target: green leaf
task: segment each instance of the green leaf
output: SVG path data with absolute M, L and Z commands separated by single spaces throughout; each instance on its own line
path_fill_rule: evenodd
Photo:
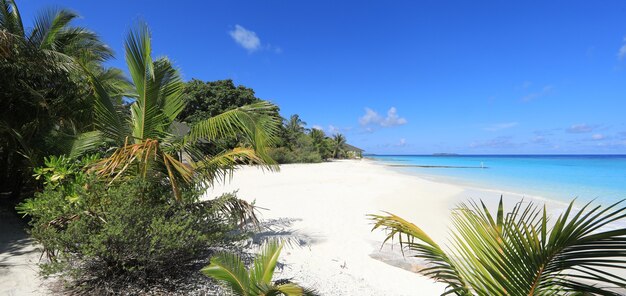
M 201 272 L 205 275 L 220 281 L 229 287 L 238 295 L 245 296 L 249 296 L 250 281 L 246 270 L 243 263 L 239 257 L 233 254 L 225 253 L 219 253 L 212 257 L 210 265 L 202 269 Z
M 257 284 L 270 284 L 273 277 L 274 270 L 276 266 L 278 258 L 282 249 L 283 245 L 277 241 L 273 240 L 266 243 L 264 248 L 262 252 L 255 258 L 253 266 L 250 272 L 251 281 Z

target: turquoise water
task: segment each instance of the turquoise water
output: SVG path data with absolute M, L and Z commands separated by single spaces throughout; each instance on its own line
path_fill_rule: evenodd
M 568 201 L 575 197 L 582 201 L 589 201 L 593 199 L 601 203 L 608 204 L 626 198 L 626 155 L 518 155 L 512 156 L 472 155 L 470 156 L 369 156 L 369 158 L 393 165 L 395 169 L 433 179 L 463 184 L 476 187 L 536 196 L 563 201 Z M 444 168 L 440 167 L 411 167 L 414 166 L 449 166 Z

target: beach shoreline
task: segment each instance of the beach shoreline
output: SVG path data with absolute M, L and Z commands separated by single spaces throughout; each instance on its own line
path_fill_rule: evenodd
M 280 172 L 272 172 L 253 166 L 242 167 L 235 172 L 232 180 L 224 184 L 218 184 L 205 194 L 205 198 L 211 198 L 224 193 L 237 191 L 239 197 L 255 203 L 259 208 L 260 218 L 267 229 L 254 236 L 252 253 L 264 239 L 279 237 L 287 242 L 281 256 L 275 279 L 288 279 L 316 289 L 323 295 L 440 295 L 446 286 L 416 273 L 424 262 L 408 257 L 403 257 L 398 246 L 389 243 L 382 245 L 385 234 L 381 231 L 371 232 L 372 225 L 366 215 L 387 212 L 396 214 L 417 225 L 445 248 L 448 242 L 451 210 L 461 202 L 481 200 L 494 212 L 502 194 L 506 211 L 522 199 L 547 205 L 549 215 L 559 215 L 567 205 L 562 202 L 494 189 L 477 188 L 435 181 L 388 167 L 376 160 L 363 159 L 334 161 L 315 164 L 298 164 L 280 165 Z M 34 243 L 19 229 L 21 224 L 7 223 L 18 238 L 4 237 L 14 245 L 15 252 L 6 252 L 0 261 L 8 264 L 0 275 L 0 282 L 8 293 L 49 294 L 46 286 L 52 282 L 39 278 L 37 264 L 40 253 Z
M 492 211 L 496 210 L 501 195 L 507 211 L 521 200 L 548 204 L 549 213 L 559 213 L 566 205 L 555 201 L 492 189 L 488 190 L 438 182 L 394 170 L 375 160 L 363 159 L 335 161 L 316 164 L 296 164 L 282 165 L 279 172 L 267 172 L 255 167 L 244 167 L 236 171 L 231 182 L 217 185 L 206 193 L 207 198 L 230 192 L 237 191 L 239 197 L 249 201 L 264 209 L 261 213 L 262 219 L 277 221 L 289 220 L 288 225 L 281 225 L 280 234 L 294 234 L 301 246 L 286 246 L 281 259 L 285 267 L 277 273 L 278 278 L 289 278 L 306 286 L 315 287 L 324 295 L 440 295 L 446 286 L 416 273 L 423 262 L 410 258 L 403 258 L 397 246 L 391 250 L 391 243 L 381 247 L 385 234 L 381 231 L 370 232 L 372 225 L 367 219 L 367 214 L 379 214 L 384 211 L 396 214 L 419 226 L 434 239 L 443 245 L 447 244 L 450 225 L 450 212 L 459 202 L 481 199 Z

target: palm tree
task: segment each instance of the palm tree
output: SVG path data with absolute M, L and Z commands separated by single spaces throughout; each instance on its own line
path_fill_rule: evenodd
M 41 51 L 59 62 L 58 65 L 67 68 L 77 68 L 77 63 L 87 64 L 101 62 L 112 57 L 112 50 L 103 43 L 95 33 L 82 27 L 69 25 L 72 21 L 78 17 L 77 13 L 64 9 L 47 9 L 35 17 L 34 25 L 31 30 L 26 30 L 21 18 L 19 10 L 14 0 L 0 0 L 0 29 L 7 33 L 6 37 L 29 45 Z
M 322 158 L 325 159 L 332 157 L 333 151 L 331 151 L 331 149 L 324 131 L 319 129 L 314 128 L 310 130 L 309 136 L 311 137 L 313 144 Z
M 292 114 L 286 124 L 286 129 L 291 132 L 294 133 L 304 133 L 306 129 L 305 130 L 306 123 L 300 118 L 298 114 Z
M 292 150 L 295 149 L 296 143 L 298 138 L 306 131 L 305 127 L 307 122 L 302 121 L 298 114 L 292 114 L 288 120 L 286 118 L 284 121 L 283 132 L 283 136 L 286 141 L 287 146 Z
M 309 134 L 313 141 L 316 145 L 322 142 L 323 142 L 326 137 L 324 131 L 316 128 L 313 128 Z
M 14 0 L 0 0 L 0 80 L 4 82 L 0 95 L 0 137 L 6 140 L 0 143 L 0 191 L 11 192 L 16 200 L 23 189 L 32 189 L 35 184 L 29 184 L 33 168 L 42 164 L 44 156 L 67 153 L 75 134 L 91 129 L 93 98 L 92 91 L 84 79 L 85 70 L 88 69 L 101 80 L 104 87 L 111 91 L 121 91 L 126 85 L 119 70 L 103 68 L 102 62 L 113 56 L 111 51 L 93 31 L 71 24 L 79 15 L 64 9 L 52 9 L 46 10 L 36 16 L 30 30 L 25 26 L 18 8 Z
M 281 122 L 276 114 L 274 105 L 263 101 L 224 112 L 218 115 L 198 122 L 189 128 L 181 127 L 174 120 L 186 105 L 182 97 L 183 83 L 178 72 L 167 58 L 153 59 L 151 55 L 151 42 L 148 27 L 142 23 L 136 29 L 131 31 L 126 39 L 125 45 L 127 66 L 134 85 L 134 92 L 128 95 L 134 99 L 130 107 L 130 112 L 125 112 L 115 105 L 107 90 L 94 75 L 90 76 L 96 95 L 96 131 L 85 133 L 76 142 L 73 148 L 73 154 L 77 155 L 94 148 L 104 141 L 116 149 L 111 156 L 96 164 L 92 169 L 101 176 L 112 178 L 111 182 L 121 177 L 127 172 L 158 180 L 167 180 L 170 184 L 176 199 L 181 200 L 181 187 L 202 184 L 209 185 L 218 178 L 227 178 L 237 164 L 250 163 L 262 164 L 271 169 L 274 162 L 265 152 L 266 146 L 272 144 Z M 221 152 L 215 155 L 209 155 L 199 146 L 200 141 L 209 142 L 236 135 L 245 139 L 239 147 Z
M 333 139 L 332 143 L 333 153 L 334 158 L 340 158 L 345 152 L 346 143 L 346 139 L 344 135 L 338 133 L 338 134 L 333 135 Z
M 255 259 L 251 269 L 247 271 L 240 257 L 234 254 L 226 253 L 219 253 L 211 258 L 211 263 L 200 271 L 207 276 L 220 281 L 229 287 L 237 296 L 274 295 L 276 296 L 283 295 L 287 296 L 316 295 L 314 291 L 304 288 L 292 283 L 277 284 L 272 282 L 273 275 L 282 247 L 277 241 L 271 241 L 267 243 L 262 251 Z
M 420 228 L 396 215 L 371 215 L 375 229 L 381 228 L 388 231 L 386 241 L 397 237 L 402 246 L 414 251 L 414 256 L 425 260 L 430 266 L 422 270 L 423 274 L 448 285 L 444 295 L 452 294 L 459 295 L 622 295 L 626 286 L 626 280 L 613 272 L 617 269 L 626 270 L 626 228 L 614 228 L 610 223 L 626 218 L 626 210 L 621 201 L 603 209 L 599 206 L 592 207 L 588 204 L 578 211 L 573 211 L 573 203 L 551 224 L 544 205 L 542 209 L 530 202 L 525 207 L 521 201 L 508 213 L 504 213 L 501 198 L 497 213 L 493 216 L 483 203 L 462 204 L 453 212 L 452 219 L 456 230 L 453 234 L 452 251 L 445 251 Z

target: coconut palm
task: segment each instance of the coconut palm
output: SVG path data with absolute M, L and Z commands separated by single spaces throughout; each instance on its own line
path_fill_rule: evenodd
M 138 174 L 143 177 L 169 181 L 176 199 L 180 199 L 182 186 L 210 185 L 216 179 L 229 177 L 236 164 L 247 163 L 265 164 L 269 168 L 274 168 L 272 159 L 265 153 L 265 147 L 273 143 L 280 121 L 275 115 L 276 106 L 264 101 L 231 110 L 199 122 L 188 128 L 174 120 L 186 105 L 182 97 L 183 83 L 178 72 L 167 58 L 152 59 L 150 34 L 147 25 L 141 24 L 135 29 L 131 31 L 125 41 L 126 61 L 134 87 L 134 92 L 127 95 L 133 98 L 129 113 L 115 105 L 108 91 L 94 75 L 90 76 L 96 95 L 96 130 L 82 135 L 74 146 L 72 154 L 76 155 L 107 142 L 109 147 L 117 148 L 112 154 L 91 168 L 101 176 L 116 180 L 127 173 Z M 236 135 L 244 139 L 237 148 L 209 156 L 198 143 L 205 143 Z
M 87 64 L 93 62 L 101 62 L 113 56 L 111 49 L 103 43 L 95 33 L 82 27 L 70 24 L 79 16 L 70 10 L 53 8 L 45 10 L 36 16 L 32 30 L 26 30 L 21 18 L 19 10 L 14 0 L 0 0 L 0 29 L 12 37 L 14 41 L 18 40 L 40 50 L 58 61 L 58 65 L 67 68 L 77 68 L 76 62 Z
M 298 114 L 294 114 L 290 116 L 285 125 L 286 129 L 290 132 L 294 133 L 295 134 L 300 133 L 304 133 L 306 129 L 305 130 L 306 123 L 300 118 Z
M 219 253 L 212 257 L 210 264 L 201 270 L 205 275 L 220 281 L 232 290 L 236 296 L 273 295 L 297 296 L 304 295 L 316 295 L 314 291 L 304 288 L 292 283 L 277 284 L 272 282 L 273 275 L 282 247 L 277 241 L 269 241 L 255 259 L 251 269 L 247 271 L 243 262 L 239 256 L 229 253 Z
M 626 210 L 621 201 L 604 208 L 587 204 L 579 211 L 573 210 L 573 203 L 551 224 L 545 207 L 539 208 L 533 203 L 517 203 L 511 212 L 504 214 L 502 198 L 496 214 L 492 215 L 483 203 L 461 204 L 453 213 L 452 218 L 455 229 L 452 240 L 452 250 L 446 251 L 417 226 L 393 214 L 370 216 L 375 224 L 373 229 L 380 228 L 389 231 L 385 242 L 396 237 L 402 246 L 414 251 L 414 256 L 425 260 L 429 264 L 422 273 L 448 285 L 444 295 L 624 295 L 626 280 L 615 273 L 616 269 L 626 270 L 626 228 L 615 228 L 612 223 L 626 218 Z
M 36 15 L 30 29 L 24 24 L 18 7 L 14 0 L 0 0 L 0 81 L 4 82 L 0 95 L 0 138 L 5 139 L 0 145 L 0 189 L 3 193 L 12 192 L 13 198 L 19 198 L 22 189 L 32 189 L 35 185 L 30 182 L 33 167 L 43 164 L 43 156 L 67 153 L 75 134 L 91 129 L 93 100 L 92 91 L 84 78 L 86 68 L 102 81 L 103 86 L 112 92 L 116 91 L 121 93 L 126 84 L 119 70 L 104 68 L 101 63 L 112 56 L 112 51 L 91 31 L 72 23 L 78 16 L 69 10 L 61 9 L 48 9 Z
M 345 153 L 346 145 L 346 139 L 344 135 L 338 133 L 338 134 L 333 135 L 333 139 L 332 144 L 333 154 L 334 158 L 338 158 L 342 157 Z
M 322 158 L 325 159 L 332 157 L 333 151 L 332 151 L 324 131 L 316 128 L 312 128 L 309 134 L 310 138 L 311 137 L 313 144 Z

